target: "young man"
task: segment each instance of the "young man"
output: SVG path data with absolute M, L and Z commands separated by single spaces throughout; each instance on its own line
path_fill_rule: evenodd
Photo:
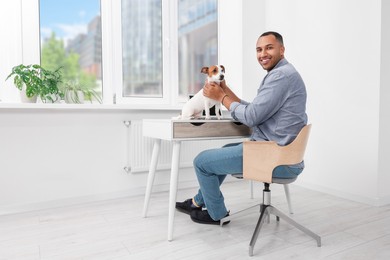
M 278 33 L 270 31 L 262 34 L 258 39 L 256 46 L 257 59 L 263 69 L 268 72 L 261 83 L 256 96 L 251 103 L 239 99 L 226 84 L 224 80 L 220 85 L 214 83 L 206 84 L 204 91 L 204 96 L 220 101 L 230 112 L 233 118 L 248 126 L 253 128 L 251 140 L 256 141 L 260 140 L 275 141 L 280 145 L 287 145 L 293 141 L 303 126 L 307 125 L 306 104 L 306 88 L 300 75 L 293 66 L 284 57 L 285 49 L 282 36 Z M 205 224 L 220 224 L 220 220 L 229 214 L 224 202 L 224 198 L 220 190 L 220 186 L 228 174 L 241 173 L 243 168 L 243 147 L 242 143 L 227 145 L 221 148 L 202 151 L 194 160 L 194 166 L 200 187 L 199 191 L 194 197 L 183 202 L 177 202 L 176 207 L 179 211 L 189 214 L 194 222 Z M 284 178 L 292 178 L 301 173 L 304 167 L 303 161 L 297 165 L 276 167 L 273 172 L 273 177 Z

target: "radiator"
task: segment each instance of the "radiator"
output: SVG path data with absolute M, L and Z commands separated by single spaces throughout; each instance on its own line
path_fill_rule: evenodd
M 126 128 L 126 160 L 124 169 L 127 173 L 148 172 L 154 143 L 154 138 L 143 137 L 142 132 L 142 120 L 133 120 L 129 121 L 123 121 Z M 212 141 L 208 140 L 204 141 L 183 141 L 180 150 L 180 168 L 185 168 L 192 167 L 193 158 L 201 151 L 208 149 L 220 147 L 227 143 L 238 141 L 241 139 L 233 140 L 229 140 L 218 140 Z M 168 170 L 171 168 L 172 146 L 171 142 L 162 140 L 160 150 L 157 170 Z

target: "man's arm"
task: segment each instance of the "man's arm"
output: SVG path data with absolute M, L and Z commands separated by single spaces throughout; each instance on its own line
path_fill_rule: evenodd
M 289 78 L 282 73 L 275 71 L 268 75 L 264 83 L 260 88 L 258 94 L 251 103 L 247 104 L 237 103 L 233 103 L 230 108 L 231 114 L 234 119 L 241 122 L 250 127 L 259 125 L 261 124 L 277 113 L 289 96 L 291 92 L 291 85 L 289 82 Z
M 225 81 L 222 81 L 220 85 L 220 86 L 223 90 L 226 96 L 223 99 L 221 103 L 229 110 L 230 110 L 230 107 L 233 102 L 240 102 L 241 100 L 241 99 L 237 97 L 233 91 L 227 86 Z
M 241 101 L 228 86 L 227 86 L 225 81 L 222 81 L 219 86 L 217 83 L 210 82 L 212 83 L 206 83 L 204 88 L 203 93 L 206 97 L 216 100 L 220 102 L 228 109 L 230 109 L 230 105 L 234 102 L 239 102 Z

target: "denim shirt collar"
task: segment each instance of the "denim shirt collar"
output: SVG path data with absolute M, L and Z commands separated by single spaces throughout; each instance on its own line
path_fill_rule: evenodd
M 282 58 L 275 66 L 271 71 L 268 72 L 270 72 L 275 69 L 283 66 L 289 63 L 288 62 L 285 58 Z

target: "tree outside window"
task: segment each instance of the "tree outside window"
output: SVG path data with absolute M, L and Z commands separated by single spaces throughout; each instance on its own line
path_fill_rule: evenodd
M 100 6 L 100 1 L 94 0 L 85 0 L 81 1 L 71 0 L 61 1 L 63 2 L 48 0 L 40 0 L 40 20 L 41 42 L 41 66 L 46 69 L 51 70 L 55 70 L 61 67 L 62 81 L 60 88 L 69 85 L 75 85 L 84 90 L 93 91 L 98 94 L 100 99 L 102 94 L 101 51 L 101 29 Z M 58 12 L 58 6 L 61 6 L 61 12 Z

